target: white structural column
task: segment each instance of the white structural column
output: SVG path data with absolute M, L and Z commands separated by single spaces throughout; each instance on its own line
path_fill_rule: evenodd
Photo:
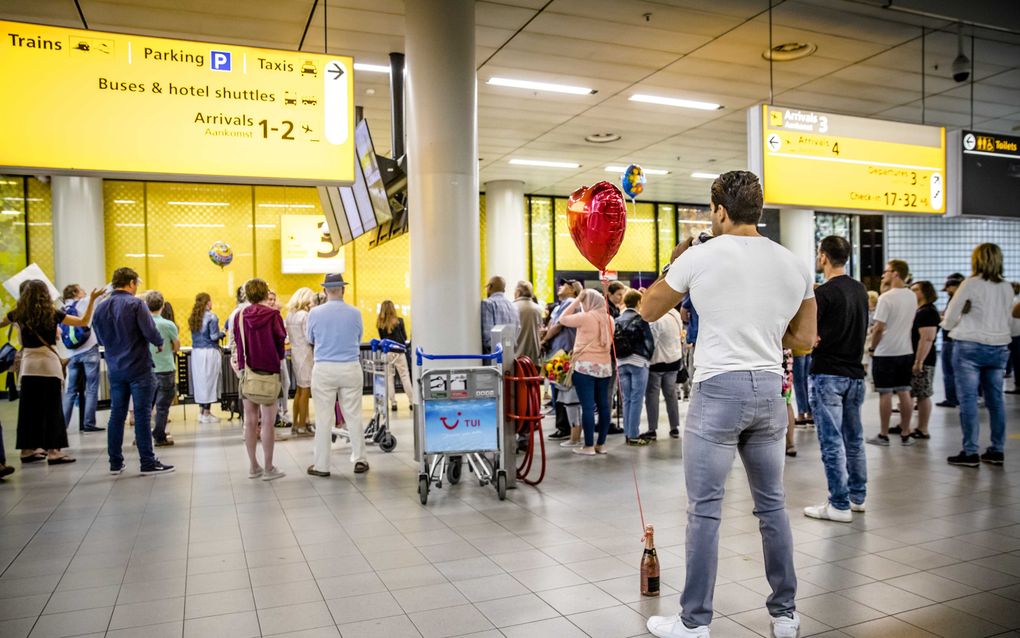
M 477 95 L 475 61 L 475 0 L 413 0 L 405 3 L 405 43 L 407 63 L 407 106 L 409 215 L 411 254 L 411 288 L 414 342 L 427 352 L 441 354 L 480 353 L 480 239 L 478 201 L 479 186 L 477 156 Z
M 103 179 L 94 177 L 52 176 L 51 181 L 55 277 L 54 284 L 60 289 L 71 283 L 78 283 L 87 290 L 102 286 L 109 281 L 109 273 L 106 273 L 105 254 Z
M 486 278 L 498 275 L 505 278 L 510 294 L 517 281 L 527 278 L 527 267 L 525 259 L 525 214 L 524 183 L 516 180 L 500 180 L 485 183 L 486 209 L 486 255 L 485 272 Z
M 804 261 L 813 273 L 815 268 L 815 258 L 816 252 L 814 211 L 801 209 L 780 209 L 780 235 L 781 243 Z

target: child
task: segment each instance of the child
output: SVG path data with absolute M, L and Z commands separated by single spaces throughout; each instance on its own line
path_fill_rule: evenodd
M 782 395 L 785 399 L 786 403 L 788 419 L 788 425 L 786 435 L 786 455 L 790 457 L 797 457 L 797 452 L 794 441 L 794 436 L 796 427 L 793 406 L 793 354 L 791 349 L 783 349 L 783 366 L 784 372 L 782 388 Z
M 581 407 L 578 395 L 576 391 L 572 386 L 568 388 L 562 385 L 556 384 L 557 391 L 557 403 L 563 405 L 570 427 L 570 438 L 559 445 L 564 448 L 576 448 L 581 446 Z

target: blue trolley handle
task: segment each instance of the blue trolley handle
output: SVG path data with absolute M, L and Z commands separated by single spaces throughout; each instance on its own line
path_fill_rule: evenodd
M 369 343 L 372 352 L 381 351 L 385 353 L 394 352 L 403 353 L 406 349 L 405 345 L 389 339 L 378 340 L 380 339 L 372 339 Z
M 490 354 L 448 355 L 432 355 L 424 353 L 420 346 L 416 350 L 417 366 L 421 367 L 424 360 L 467 360 L 476 359 L 484 361 L 495 361 L 501 365 L 503 362 L 503 349 L 501 344 L 497 344 L 495 350 Z

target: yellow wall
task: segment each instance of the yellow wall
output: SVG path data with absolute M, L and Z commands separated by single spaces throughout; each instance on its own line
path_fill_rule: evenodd
M 617 254 L 606 269 L 613 271 L 656 272 L 660 269 L 655 264 L 655 248 L 657 241 L 655 230 L 655 204 L 644 202 L 635 203 L 627 202 L 627 224 L 624 239 Z M 555 198 L 556 270 L 593 270 L 594 268 L 580 253 L 573 242 L 567 224 L 566 212 L 567 200 L 563 198 Z

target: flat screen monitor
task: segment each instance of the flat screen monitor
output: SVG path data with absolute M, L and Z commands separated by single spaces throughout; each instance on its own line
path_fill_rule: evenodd
M 355 149 L 362 174 L 377 226 L 392 220 L 392 212 L 369 129 L 366 120 L 361 120 L 355 127 Z

